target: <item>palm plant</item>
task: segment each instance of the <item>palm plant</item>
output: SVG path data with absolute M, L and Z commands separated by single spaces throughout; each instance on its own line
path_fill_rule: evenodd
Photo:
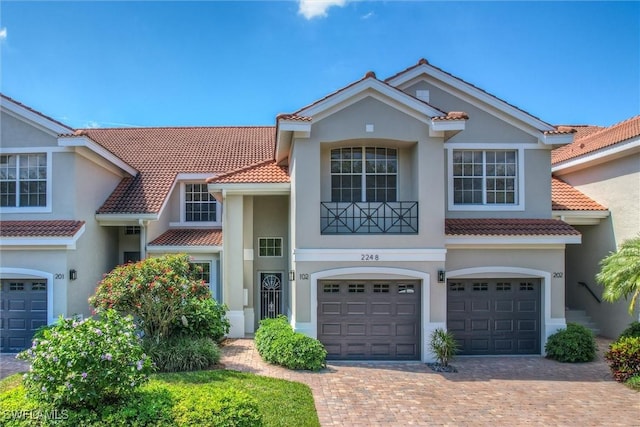
M 440 328 L 436 328 L 431 335 L 430 348 L 438 362 L 443 367 L 447 367 L 450 361 L 456 353 L 458 348 L 457 343 L 452 333 Z
M 640 295 L 640 236 L 623 242 L 618 251 L 612 253 L 600 262 L 601 270 L 596 276 L 596 281 L 604 286 L 603 297 L 606 301 L 613 302 L 623 298 L 627 299 L 631 295 L 629 307 L 629 314 L 632 314 Z

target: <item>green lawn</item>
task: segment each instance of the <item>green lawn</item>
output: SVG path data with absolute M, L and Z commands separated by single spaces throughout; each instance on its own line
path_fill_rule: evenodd
M 184 404 L 183 396 L 202 395 L 205 399 L 209 391 L 231 388 L 245 392 L 255 399 L 262 415 L 265 426 L 319 426 L 311 390 L 304 384 L 233 371 L 220 370 L 153 375 L 149 383 L 142 387 L 137 396 L 119 405 L 104 405 L 98 414 L 84 410 L 61 412 L 63 422 L 54 425 L 83 426 L 119 426 L 125 424 L 135 426 L 169 426 L 176 425 L 172 417 L 173 408 Z M 21 384 L 21 375 L 17 374 L 0 381 L 0 425 L 15 426 L 48 425 L 36 420 L 28 420 L 29 416 L 22 415 L 20 420 L 15 420 L 15 411 L 21 411 L 34 418 L 33 413 L 42 415 L 37 406 L 26 398 L 24 389 Z

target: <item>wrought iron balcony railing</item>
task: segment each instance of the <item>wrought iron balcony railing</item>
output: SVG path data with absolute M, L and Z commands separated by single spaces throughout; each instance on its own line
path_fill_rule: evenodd
M 412 201 L 404 201 L 402 202 L 321 202 L 320 220 L 321 224 L 321 234 L 418 234 L 418 202 Z

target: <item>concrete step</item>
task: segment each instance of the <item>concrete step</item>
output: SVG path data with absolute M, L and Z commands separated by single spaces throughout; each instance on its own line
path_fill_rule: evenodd
M 591 317 L 587 314 L 585 310 L 565 309 L 565 318 L 567 323 L 574 323 L 582 325 L 588 328 L 593 332 L 594 336 L 598 336 L 600 332 L 598 325 L 592 321 Z

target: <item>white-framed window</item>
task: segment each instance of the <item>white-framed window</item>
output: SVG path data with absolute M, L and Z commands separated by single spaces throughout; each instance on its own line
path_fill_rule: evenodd
M 259 240 L 259 257 L 283 257 L 283 238 L 279 237 L 260 237 Z
M 124 234 L 127 235 L 140 235 L 141 230 L 140 227 L 141 226 L 125 226 L 124 229 Z
M 220 296 L 217 289 L 217 263 L 216 259 L 194 258 L 189 262 L 193 270 L 193 277 L 197 280 L 202 280 L 209 288 L 214 299 L 219 300 Z
M 171 222 L 169 226 L 183 226 L 187 224 L 190 226 L 201 227 L 220 226 L 222 217 L 221 212 L 221 206 L 209 192 L 207 184 L 202 182 L 180 182 L 180 222 Z
M 455 148 L 449 150 L 449 209 L 456 210 L 464 209 L 471 210 L 518 210 L 523 209 L 522 149 L 487 149 Z
M 50 170 L 49 156 L 45 153 L 10 153 L 0 155 L 0 208 L 17 208 L 25 210 L 41 211 L 49 206 L 51 186 L 49 182 Z
M 331 150 L 331 201 L 336 202 L 392 202 L 397 200 L 397 181 L 398 159 L 396 149 L 380 147 L 344 147 Z

